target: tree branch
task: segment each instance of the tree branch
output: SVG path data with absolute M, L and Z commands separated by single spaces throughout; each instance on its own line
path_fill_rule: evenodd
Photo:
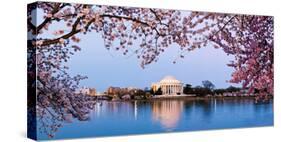
M 67 39 L 76 34 L 82 31 L 80 30 L 82 29 L 77 29 L 77 25 L 78 25 L 80 21 L 83 17 L 79 17 L 75 22 L 72 27 L 72 30 L 68 33 L 64 35 L 54 39 L 51 39 L 45 40 L 41 46 L 47 46 L 49 45 L 58 43 L 60 39 Z M 150 26 L 149 24 L 145 22 L 135 18 L 122 16 L 116 15 L 102 14 L 104 15 L 100 15 L 100 17 L 116 18 L 119 19 L 127 19 L 125 20 L 136 22 L 144 25 L 148 27 Z M 91 24 L 95 21 L 95 18 L 92 19 L 88 22 L 84 28 L 86 29 L 84 30 L 87 30 Z M 155 32 L 156 30 L 157 35 L 161 36 L 165 36 L 165 34 L 161 34 L 157 29 L 158 28 L 152 28 Z
M 169 27 L 169 25 L 165 23 L 162 23 L 162 22 L 158 15 L 157 15 L 156 11 L 155 11 L 152 9 L 150 9 L 150 10 L 154 15 L 161 25 L 165 25 L 165 26 Z
M 41 24 L 36 27 L 33 23 L 32 25 L 31 19 L 29 19 L 27 20 L 28 24 L 28 27 L 29 25 L 31 29 L 33 34 L 37 35 L 38 33 L 39 35 L 39 31 L 48 23 L 53 20 L 53 18 L 47 17 Z M 58 3 L 53 7 L 54 6 L 49 6 L 54 9 L 52 10 L 51 14 L 53 15 L 60 11 L 65 5 L 66 7 L 66 4 L 62 4 L 62 5 L 59 3 Z
M 100 16 L 103 17 L 113 18 L 122 19 L 126 19 L 126 20 L 135 22 L 139 23 L 148 27 L 151 26 L 149 24 L 145 22 L 135 18 L 122 16 L 116 15 L 115 15 L 104 14 Z M 160 33 L 155 26 L 154 28 L 152 28 L 155 32 L 156 30 L 156 33 L 160 36 L 165 36 L 165 34 L 160 34 Z
M 217 31 L 215 32 L 217 33 L 215 33 L 208 38 L 209 39 L 211 39 L 225 28 L 237 15 L 235 15 L 229 19 L 223 26 L 224 27 L 222 27 Z
M 82 29 L 77 29 L 77 27 L 79 23 L 82 18 L 83 17 L 78 17 L 80 18 L 77 18 L 72 27 L 72 30 L 68 33 L 60 37 L 53 39 L 45 40 L 41 46 L 47 46 L 49 45 L 58 43 L 60 39 L 67 39 L 76 34 L 80 32 L 81 30 Z M 87 24 L 90 25 L 90 23 Z

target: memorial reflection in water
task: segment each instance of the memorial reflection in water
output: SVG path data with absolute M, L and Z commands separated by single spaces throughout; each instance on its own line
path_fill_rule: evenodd
M 155 122 L 160 122 L 161 126 L 165 128 L 168 131 L 170 131 L 177 126 L 178 121 L 180 120 L 181 114 L 183 110 L 183 101 L 155 101 L 152 105 L 152 117 Z

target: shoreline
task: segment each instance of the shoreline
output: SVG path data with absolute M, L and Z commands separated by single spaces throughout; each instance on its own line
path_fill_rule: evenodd
M 256 96 L 203 96 L 187 95 L 175 95 L 171 96 L 154 96 L 150 98 L 142 99 L 101 99 L 99 100 L 116 101 L 143 101 L 166 100 L 202 100 L 219 99 L 251 99 L 255 99 Z M 269 100 L 272 100 L 274 98 L 271 94 L 269 97 Z

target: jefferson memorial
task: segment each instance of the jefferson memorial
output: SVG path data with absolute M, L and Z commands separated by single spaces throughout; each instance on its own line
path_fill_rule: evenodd
M 161 81 L 156 83 L 152 83 L 151 87 L 154 92 L 156 92 L 160 87 L 162 91 L 162 95 L 172 95 L 183 94 L 183 83 L 180 81 L 176 79 L 174 78 L 176 77 L 171 76 L 168 76 L 164 77 Z

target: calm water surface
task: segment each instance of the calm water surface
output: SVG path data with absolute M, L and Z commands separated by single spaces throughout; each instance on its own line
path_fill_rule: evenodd
M 167 132 L 175 132 L 186 131 L 203 130 L 229 128 L 249 127 L 266 126 L 273 126 L 273 107 L 272 102 L 268 104 L 254 104 L 252 99 L 230 99 L 226 100 L 218 99 L 212 99 L 210 100 L 164 100 L 142 101 L 120 102 L 102 102 L 102 105 L 97 105 L 92 112 L 90 121 L 82 122 L 76 121 L 72 123 L 65 124 L 55 135 L 54 139 L 68 138 L 87 137 L 114 136 L 118 135 L 141 134 Z M 45 135 L 39 133 L 39 139 L 49 139 Z

